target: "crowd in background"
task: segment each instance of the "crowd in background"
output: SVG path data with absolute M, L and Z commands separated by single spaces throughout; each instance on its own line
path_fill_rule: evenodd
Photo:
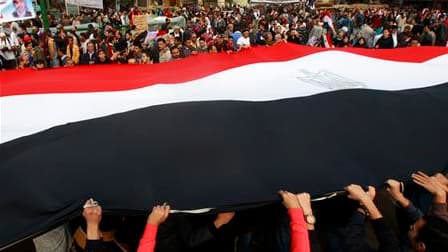
M 270 46 L 286 42 L 317 47 L 394 48 L 416 46 L 447 46 L 448 30 L 448 20 L 446 10 L 408 7 L 397 8 L 345 9 L 311 9 L 302 4 L 298 5 L 288 5 L 264 5 L 249 7 L 234 6 L 228 8 L 193 6 L 176 9 L 159 9 L 148 11 L 135 8 L 116 10 L 110 7 L 103 10 L 84 9 L 80 15 L 70 16 L 63 11 L 61 16 L 47 16 L 51 27 L 56 27 L 56 32 L 44 31 L 41 18 L 37 18 L 20 22 L 4 23 L 0 33 L 0 69 L 33 68 L 37 69 L 88 64 L 146 64 L 167 62 L 203 53 L 232 53 L 256 46 Z M 132 20 L 138 15 L 161 16 L 167 17 L 165 22 L 151 31 L 138 31 Z M 172 24 L 170 19 L 182 16 L 186 19 L 186 24 L 182 26 Z M 77 27 L 86 23 L 90 23 L 87 30 L 79 32 Z

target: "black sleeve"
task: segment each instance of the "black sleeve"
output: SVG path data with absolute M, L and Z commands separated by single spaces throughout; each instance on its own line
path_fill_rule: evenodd
M 315 230 L 310 230 L 308 231 L 310 244 L 311 250 L 311 251 L 315 252 L 319 252 L 323 251 L 320 245 L 320 243 L 318 239 L 317 234 Z
M 86 244 L 85 252 L 106 252 L 106 250 L 104 246 L 102 241 L 100 240 L 88 240 L 87 239 Z
M 212 239 L 217 231 L 213 224 L 209 225 L 204 225 L 196 227 L 192 226 L 189 220 L 185 216 L 173 214 L 169 216 L 167 220 L 163 224 L 159 226 L 157 237 L 157 245 L 158 251 L 183 251 L 188 248 L 193 248 L 198 246 Z
M 371 222 L 379 244 L 378 252 L 397 252 L 401 251 L 400 244 L 398 239 L 391 229 L 387 226 L 383 218 L 379 218 L 381 219 L 372 220 Z
M 88 64 L 88 60 L 85 55 L 86 54 L 81 54 L 80 59 L 80 63 L 81 65 L 86 64 Z
M 365 215 L 357 211 L 351 216 L 351 217 L 349 222 L 344 230 L 343 243 L 343 251 L 345 252 L 368 251 L 368 245 L 366 242 L 365 219 Z
M 216 227 L 211 222 L 209 225 L 193 228 L 188 219 L 179 215 L 180 218 L 177 218 L 177 225 L 176 225 L 181 236 L 183 241 L 188 248 L 194 248 L 208 241 L 213 238 L 217 231 Z

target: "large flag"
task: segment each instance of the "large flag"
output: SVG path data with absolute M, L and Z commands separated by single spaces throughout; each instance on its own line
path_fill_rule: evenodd
M 331 50 L 283 44 L 274 47 L 249 49 L 236 54 L 212 54 L 195 56 L 179 61 L 154 65 L 112 65 L 82 66 L 39 71 L 29 70 L 1 72 L 0 107 L 1 113 L 0 198 L 0 248 L 53 227 L 80 213 L 82 202 L 89 196 L 99 200 L 106 211 L 118 214 L 142 213 L 154 204 L 167 201 L 177 210 L 231 207 L 276 200 L 276 191 L 282 188 L 297 192 L 307 191 L 315 195 L 336 191 L 351 183 L 380 185 L 387 177 L 406 179 L 412 171 L 421 170 L 431 173 L 444 169 L 448 163 L 446 144 L 448 140 L 448 49 L 436 47 L 411 48 L 392 50 L 375 50 L 353 49 Z

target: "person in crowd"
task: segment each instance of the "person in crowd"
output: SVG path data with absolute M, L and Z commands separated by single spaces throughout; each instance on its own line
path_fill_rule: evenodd
M 391 49 L 395 47 L 394 45 L 394 41 L 391 34 L 390 30 L 387 28 L 383 30 L 382 36 L 378 39 L 376 43 L 375 48 L 382 49 Z
M 169 215 L 170 209 L 169 205 L 164 204 L 163 206 L 158 205 L 154 207 L 148 217 L 147 222 L 144 233 L 140 241 L 139 246 L 137 252 L 153 252 L 155 248 L 156 242 L 157 231 L 159 226 L 164 222 L 165 222 Z
M 237 39 L 237 48 L 238 50 L 247 49 L 251 47 L 249 35 L 249 30 L 245 30 L 242 32 L 242 36 Z
M 71 58 L 66 55 L 65 50 L 61 49 L 58 49 L 58 57 L 60 64 L 60 66 L 65 67 L 66 67 L 68 63 L 68 59 L 72 59 Z M 73 62 L 72 60 L 70 61 Z
M 354 213 L 347 226 L 344 236 L 343 251 L 352 252 L 375 251 L 370 247 L 366 241 L 366 232 L 364 224 L 366 218 L 369 218 L 379 244 L 377 251 L 386 252 L 397 252 L 401 251 L 399 240 L 391 229 L 387 224 L 382 214 L 377 207 L 374 201 L 376 194 L 376 189 L 370 185 L 367 190 L 367 191 L 359 185 L 352 184 L 345 187 L 348 198 L 355 201 L 359 204 L 357 209 Z
M 79 47 L 75 44 L 74 37 L 70 36 L 67 36 L 67 41 L 68 41 L 66 49 L 66 55 L 70 58 L 72 59 L 75 64 L 78 64 L 80 59 L 80 51 Z
M 448 213 L 447 204 L 448 182 L 447 177 L 439 173 L 431 177 L 422 172 L 418 172 L 411 175 L 413 182 L 427 190 L 433 197 L 433 202 L 429 212 L 425 214 L 412 203 L 404 194 L 404 183 L 392 179 L 386 180 L 387 190 L 391 197 L 397 204 L 407 218 L 409 230 L 404 230 L 408 233 L 408 237 L 411 246 L 416 252 L 431 251 L 448 251 Z
M 308 230 L 314 230 L 314 225 L 316 221 L 312 211 L 310 197 L 309 193 L 303 193 L 296 195 L 289 192 L 281 190 L 279 193 L 283 200 L 283 205 L 287 208 L 290 221 L 290 250 L 292 252 L 311 252 L 309 239 Z
M 48 52 L 47 57 L 49 62 L 49 66 L 54 68 L 55 67 L 59 67 L 59 61 L 57 57 L 57 46 L 55 40 L 51 31 L 48 31 L 46 35 L 47 41 L 47 48 Z
M 199 44 L 197 50 L 198 53 L 208 53 L 209 51 L 209 49 L 206 42 L 204 38 L 200 37 L 202 38 L 199 38 Z
M 17 63 L 16 54 L 17 48 L 11 42 L 11 41 L 4 32 L 0 32 L 0 60 L 2 61 L 2 65 L 4 69 L 13 69 L 17 68 Z
M 420 44 L 423 46 L 434 46 L 436 42 L 436 36 L 434 32 L 431 28 L 430 25 L 425 25 L 423 29 L 423 33 L 421 35 L 420 40 Z
M 167 45 L 166 40 L 162 38 L 158 38 L 160 39 L 157 39 L 157 43 L 159 54 L 158 61 L 161 63 L 171 61 L 172 59 L 171 51 Z
M 182 59 L 182 56 L 179 48 L 177 47 L 173 47 L 171 50 L 172 60 L 177 60 Z
M 108 64 L 112 62 L 109 57 L 108 58 L 104 50 L 100 49 L 98 52 L 98 59 L 97 64 Z
M 80 64 L 86 65 L 90 65 L 98 63 L 98 57 L 95 46 L 94 42 L 91 41 L 87 43 L 87 52 L 82 55 L 80 60 Z
M 366 40 L 362 37 L 360 38 L 359 38 L 355 44 L 354 43 L 353 47 L 358 48 L 367 48 Z

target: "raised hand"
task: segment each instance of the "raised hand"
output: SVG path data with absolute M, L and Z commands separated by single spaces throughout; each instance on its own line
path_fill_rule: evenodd
M 98 202 L 93 199 L 90 199 L 86 201 L 84 205 L 84 209 L 82 214 L 86 221 L 87 225 L 86 235 L 88 240 L 99 240 L 101 235 L 100 234 L 99 225 L 101 221 L 102 217 L 102 209 Z
M 303 210 L 304 214 L 307 215 L 312 214 L 311 202 L 311 198 L 309 194 L 307 193 L 299 193 L 301 194 L 297 194 L 297 198 L 299 205 Z
M 446 192 L 443 185 L 434 177 L 431 177 L 420 171 L 416 173 L 413 173 L 412 176 L 413 182 L 423 187 L 424 188 L 434 196 L 434 202 L 443 203 L 447 202 L 446 201 Z
M 375 195 L 375 190 L 373 187 L 369 187 L 369 195 L 360 185 L 352 184 L 344 188 L 348 194 L 348 198 L 359 202 L 362 203 L 369 200 L 373 200 L 372 197 L 372 195 L 374 199 Z
M 161 206 L 159 205 L 153 207 L 152 211 L 148 217 L 147 222 L 147 223 L 152 225 L 157 226 L 163 223 L 169 216 L 170 206 L 165 204 Z
M 224 225 L 230 222 L 233 218 L 235 214 L 235 212 L 222 212 L 224 213 L 219 213 L 216 218 L 214 222 L 215 227 L 218 228 L 219 228 Z
M 86 201 L 84 205 L 84 209 L 82 214 L 88 224 L 94 225 L 98 225 L 101 221 L 102 215 L 102 209 L 98 202 L 93 199 L 90 199 Z
M 416 173 L 413 173 L 412 176 L 413 182 L 421 186 L 426 189 L 430 193 L 435 195 L 440 193 L 443 191 L 444 193 L 443 187 L 435 177 L 431 177 L 420 171 Z
M 403 183 L 396 180 L 390 179 L 388 179 L 385 183 L 387 186 L 386 190 L 387 190 L 391 197 L 395 200 L 403 207 L 408 207 L 410 203 L 410 202 L 404 195 L 402 191 L 403 191 Z
M 281 197 L 282 197 L 283 201 L 284 202 L 282 202 L 285 207 L 289 209 L 294 208 L 300 208 L 299 202 L 297 197 L 296 195 L 289 192 L 287 191 L 281 190 L 278 192 Z

